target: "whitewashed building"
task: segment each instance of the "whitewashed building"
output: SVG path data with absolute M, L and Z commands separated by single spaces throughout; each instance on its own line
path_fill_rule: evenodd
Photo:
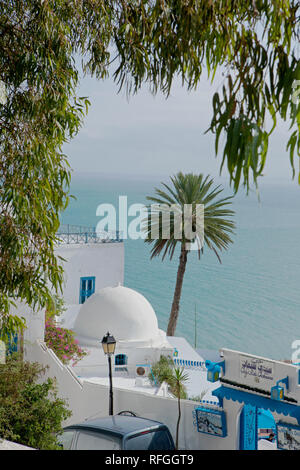
M 220 352 L 222 359 L 217 366 L 212 364 L 213 368 L 218 366 L 220 373 L 217 389 L 211 393 L 219 400 L 218 406 L 206 406 L 194 411 L 195 425 L 209 448 L 243 450 L 274 450 L 278 449 L 291 450 L 300 450 L 300 371 L 297 365 L 223 348 Z M 260 439 L 263 430 L 259 424 L 259 416 L 266 411 L 273 420 L 269 434 L 270 440 Z
M 118 232 L 114 234 L 110 233 L 104 233 L 96 234 L 95 230 L 88 227 L 68 225 L 64 225 L 60 227 L 59 234 L 60 242 L 55 249 L 55 253 L 64 268 L 64 283 L 62 295 L 67 308 L 67 314 L 71 316 L 76 315 L 84 301 L 97 289 L 109 286 L 123 285 L 124 279 L 124 242 L 119 236 Z M 27 327 L 24 333 L 24 347 L 28 349 L 33 342 L 37 340 L 44 341 L 45 319 L 45 310 L 40 310 L 34 311 L 24 303 L 17 303 L 17 307 L 12 309 L 12 313 L 24 317 L 26 321 Z
M 159 329 L 156 315 L 150 303 L 138 292 L 120 285 L 116 287 L 107 287 L 99 290 L 86 300 L 79 311 L 78 315 L 73 318 L 73 324 L 68 325 L 75 333 L 80 345 L 89 350 L 89 354 L 77 365 L 76 370 L 80 376 L 86 375 L 101 376 L 107 376 L 107 359 L 104 354 L 100 343 L 103 337 L 108 331 L 112 333 L 116 340 L 115 363 L 115 372 L 119 372 L 128 376 L 136 375 L 136 368 L 143 364 L 149 365 L 159 360 L 161 354 L 173 356 L 173 348 L 167 340 L 165 333 Z
M 177 401 L 170 394 L 165 385 L 159 386 L 149 382 L 148 376 L 151 371 L 151 365 L 162 355 L 171 356 L 176 365 L 184 367 L 190 376 L 187 385 L 189 400 L 182 400 L 182 415 L 179 437 L 180 449 L 217 449 L 300 449 L 300 378 L 298 366 L 223 348 L 211 362 L 206 362 L 201 352 L 195 350 L 184 338 L 168 337 L 158 326 L 157 317 L 150 303 L 139 293 L 124 286 L 124 244 L 119 237 L 97 237 L 93 231 L 68 229 L 62 235 L 62 242 L 57 248 L 56 253 L 64 258 L 65 278 L 63 295 L 68 309 L 60 319 L 63 327 L 73 329 L 80 344 L 89 354 L 75 366 L 64 366 L 44 342 L 44 312 L 33 312 L 24 306 L 18 307 L 18 314 L 22 313 L 27 319 L 27 329 L 24 336 L 24 358 L 48 366 L 48 375 L 57 378 L 59 395 L 68 401 L 72 416 L 65 424 L 79 422 L 90 417 L 107 415 L 109 398 L 107 359 L 104 355 L 101 344 L 102 337 L 109 331 L 117 341 L 113 365 L 114 413 L 129 410 L 140 416 L 165 422 L 175 438 L 177 419 Z M 270 426 L 275 434 L 273 442 L 258 439 L 271 430 L 262 428 L 259 421 L 264 412 L 271 416 Z M 192 401 L 195 396 L 201 397 L 200 401 Z
M 61 243 L 57 246 L 55 251 L 56 255 L 64 259 L 61 263 L 64 269 L 64 281 L 63 298 L 68 308 L 72 305 L 78 309 L 85 301 L 90 296 L 97 290 L 105 287 L 123 285 L 124 281 L 124 241 L 119 236 L 117 231 L 115 234 L 103 233 L 100 234 L 87 227 L 65 225 L 60 228 L 60 235 Z

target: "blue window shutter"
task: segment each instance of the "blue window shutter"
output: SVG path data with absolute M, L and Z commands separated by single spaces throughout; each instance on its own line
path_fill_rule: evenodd
M 84 303 L 86 299 L 92 295 L 95 291 L 95 276 L 92 276 L 88 277 L 81 277 L 80 280 L 80 290 L 79 303 Z
M 115 365 L 127 365 L 127 356 L 124 354 L 119 354 L 115 356 Z

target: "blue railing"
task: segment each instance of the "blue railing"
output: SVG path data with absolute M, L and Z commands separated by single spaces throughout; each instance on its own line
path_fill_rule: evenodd
M 197 400 L 197 402 L 199 402 L 201 404 L 207 405 L 220 406 L 219 402 L 214 401 L 210 400 Z M 188 399 L 194 401 L 192 400 L 194 399 L 190 398 Z
M 96 232 L 96 227 L 81 226 L 66 224 L 60 226 L 57 232 L 58 244 L 76 244 L 99 243 L 117 243 L 123 241 L 123 236 L 122 232 L 118 231 L 106 231 Z
M 205 362 L 200 361 L 186 360 L 177 358 L 173 358 L 173 361 L 175 365 L 180 366 L 186 368 L 193 369 L 197 369 L 205 371 L 207 370 L 205 364 Z

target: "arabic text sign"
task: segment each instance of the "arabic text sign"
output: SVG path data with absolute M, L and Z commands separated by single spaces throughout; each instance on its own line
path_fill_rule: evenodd
M 263 359 L 246 356 L 240 356 L 240 377 L 245 379 L 247 378 L 251 379 L 252 377 L 254 381 L 257 382 L 261 380 L 265 380 L 274 381 L 274 364 L 271 362 L 263 360 Z

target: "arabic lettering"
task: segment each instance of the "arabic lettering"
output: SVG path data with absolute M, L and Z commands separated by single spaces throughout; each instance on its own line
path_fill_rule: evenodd
M 271 363 L 264 361 L 260 359 L 250 358 L 241 358 L 240 365 L 240 372 L 242 377 L 246 378 L 247 376 L 251 376 L 263 379 L 270 380 L 274 380 L 273 368 Z

